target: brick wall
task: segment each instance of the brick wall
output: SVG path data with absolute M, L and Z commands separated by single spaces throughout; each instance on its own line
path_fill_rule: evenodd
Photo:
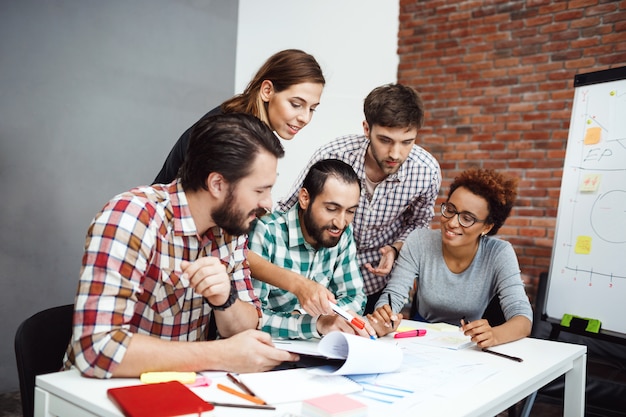
M 442 168 L 443 181 L 439 201 L 443 201 L 451 181 L 460 171 L 472 166 L 498 169 L 520 178 L 517 205 L 498 235 L 514 244 L 529 296 L 533 301 L 539 272 L 549 270 L 563 165 L 574 92 L 573 81 L 576 74 L 626 66 L 626 1 L 577 0 L 567 1 L 532 0 L 524 1 L 475 0 L 461 1 L 433 0 L 400 0 L 400 18 L 398 49 L 400 61 L 398 72 L 398 82 L 412 86 L 422 93 L 427 108 L 426 123 L 417 141 L 438 159 Z M 436 216 L 432 226 L 438 228 L 439 220 Z

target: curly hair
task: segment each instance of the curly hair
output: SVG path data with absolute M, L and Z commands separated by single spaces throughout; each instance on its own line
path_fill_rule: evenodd
M 455 178 L 449 189 L 448 199 L 456 189 L 460 187 L 464 187 L 474 194 L 485 199 L 488 202 L 489 214 L 485 223 L 494 225 L 487 235 L 495 235 L 508 217 L 516 200 L 518 179 L 514 177 L 507 177 L 496 171 L 491 169 L 483 169 L 473 168 L 465 171 Z

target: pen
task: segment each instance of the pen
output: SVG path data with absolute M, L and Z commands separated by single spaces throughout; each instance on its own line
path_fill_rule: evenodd
M 482 351 L 488 353 L 505 358 L 515 361 L 520 362 L 524 361 L 522 360 L 524 359 L 517 357 L 498 352 L 490 350 L 486 348 L 483 348 Z
M 392 311 L 393 314 L 393 312 L 391 298 L 391 297 L 390 293 L 387 293 L 388 299 L 388 304 L 390 307 Z M 390 320 L 392 328 L 394 327 L 394 321 L 392 320 Z
M 413 330 L 396 333 L 393 338 L 399 338 L 416 337 L 423 336 L 427 333 L 425 329 L 415 329 Z
M 250 395 L 258 398 L 254 392 L 246 385 L 239 379 L 232 374 L 231 373 L 227 373 L 228 378 L 245 392 Z
M 255 405 L 243 404 L 225 403 L 210 401 L 206 401 L 214 406 L 221 407 L 246 408 L 249 409 L 259 409 L 274 410 L 277 408 L 276 407 L 269 405 Z
M 356 327 L 362 330 L 362 328 L 363 330 L 365 325 L 363 321 L 355 317 L 354 317 L 346 311 L 342 309 L 335 304 L 331 303 L 329 303 L 333 311 L 342 317 L 350 323 Z
M 218 383 L 217 388 L 222 390 L 231 394 L 247 400 L 259 405 L 266 405 L 265 401 L 264 401 L 257 397 L 244 393 L 238 391 L 234 389 L 224 385 Z

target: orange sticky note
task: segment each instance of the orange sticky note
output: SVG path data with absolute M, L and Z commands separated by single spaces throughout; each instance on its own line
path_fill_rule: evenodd
M 584 140 L 584 144 L 587 145 L 596 144 L 600 142 L 601 136 L 601 128 L 599 127 L 591 127 L 587 128 Z

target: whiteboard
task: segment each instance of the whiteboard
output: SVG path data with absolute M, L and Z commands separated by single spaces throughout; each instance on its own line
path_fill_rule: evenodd
M 626 67 L 575 76 L 574 83 L 575 92 L 564 164 L 555 235 L 546 297 L 544 315 L 548 320 L 559 322 L 565 313 L 601 320 L 603 331 L 621 333 L 626 338 Z

